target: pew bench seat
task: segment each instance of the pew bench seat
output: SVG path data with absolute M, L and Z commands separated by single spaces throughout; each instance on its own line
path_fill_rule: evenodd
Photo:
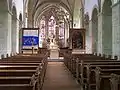
M 0 77 L 0 85 L 7 84 L 30 84 L 31 78 L 32 77 L 11 77 L 7 76 L 9 77 Z
M 31 86 L 28 84 L 3 84 L 1 85 L 0 83 L 0 90 L 33 90 L 33 86 Z
M 0 65 L 0 70 L 34 70 L 39 66 L 32 66 L 34 65 L 29 66 L 21 65 L 22 66 L 14 65 L 15 66 L 11 65 Z

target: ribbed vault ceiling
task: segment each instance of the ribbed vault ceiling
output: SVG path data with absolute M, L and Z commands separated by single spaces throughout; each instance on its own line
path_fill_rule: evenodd
M 40 18 L 41 15 L 45 13 L 43 12 L 45 12 L 49 9 L 51 9 L 51 7 L 54 8 L 62 7 L 67 11 L 68 11 L 69 14 L 72 15 L 73 10 L 72 10 L 74 6 L 74 1 L 76 0 L 29 0 L 28 7 L 28 13 L 29 21 L 31 22 L 32 21 L 31 18 L 32 20 L 34 16 L 35 20 L 36 18 Z
M 61 7 L 65 9 L 63 10 L 68 12 L 66 13 L 69 13 L 70 17 L 71 18 L 74 12 L 75 2 L 76 1 L 80 3 L 82 1 L 80 0 L 81 1 L 77 0 L 29 0 L 28 3 L 28 21 L 29 23 L 35 21 L 33 20 L 37 20 L 40 19 L 42 15 L 49 14 L 45 12 L 51 11 L 49 9 L 53 8 L 58 9 L 56 8 L 61 8 Z M 78 7 L 80 7 L 79 5 Z

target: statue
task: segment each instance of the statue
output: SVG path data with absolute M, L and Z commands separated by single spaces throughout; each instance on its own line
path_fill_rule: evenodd
M 59 48 L 57 44 L 56 39 L 54 34 L 52 34 L 52 37 L 51 35 L 50 40 L 49 49 L 58 49 Z
M 55 36 L 52 32 L 50 36 L 49 37 L 50 41 L 50 45 L 52 42 L 52 44 L 56 44 Z

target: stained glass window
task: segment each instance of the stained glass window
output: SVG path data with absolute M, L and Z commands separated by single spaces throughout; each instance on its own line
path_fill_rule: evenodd
M 60 24 L 59 27 L 59 39 L 64 39 L 64 22 Z
M 59 26 L 59 37 L 60 47 L 63 47 L 64 45 L 64 22 L 61 22 Z
M 45 40 L 46 30 L 46 25 L 48 30 L 48 37 L 50 37 L 54 35 L 55 37 L 56 35 L 56 18 L 55 20 L 54 16 L 51 16 L 48 20 L 48 24 L 47 26 L 46 24 L 46 18 L 44 17 L 41 19 L 40 24 L 40 30 L 39 41 L 40 39 L 39 45 L 41 45 L 40 47 L 42 47 L 43 40 L 44 41 Z M 64 21 L 63 21 L 59 23 L 59 39 L 61 44 L 63 45 L 64 43 Z
M 41 48 L 42 46 L 43 41 L 45 38 L 45 25 L 46 27 L 45 22 L 45 17 L 43 16 L 40 22 L 40 26 L 39 29 L 40 27 L 39 38 L 39 44 Z
M 56 23 L 55 18 L 52 16 L 51 16 L 48 23 L 48 34 L 50 37 L 53 33 L 55 36 L 55 31 Z
M 45 20 L 43 18 L 40 23 L 40 30 L 41 38 L 44 39 L 45 37 Z

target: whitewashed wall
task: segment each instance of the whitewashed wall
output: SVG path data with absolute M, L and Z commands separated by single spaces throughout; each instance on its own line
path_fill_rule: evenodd
M 1 14 L 0 12 L 0 55 L 5 55 L 6 57 L 6 54 L 10 54 L 9 55 L 13 52 L 11 52 L 11 47 L 13 46 L 11 46 L 13 42 L 11 42 L 11 37 L 13 34 L 11 33 L 12 29 L 12 14 L 13 16 L 12 11 L 12 7 L 14 6 L 16 7 L 17 17 L 15 17 L 16 19 L 16 23 L 17 21 L 15 28 L 16 26 L 16 33 L 17 31 L 16 36 L 16 41 L 15 50 L 14 54 L 15 53 L 17 52 L 18 54 L 18 47 L 19 41 L 18 43 L 19 37 L 18 39 L 19 32 L 18 34 L 19 30 L 19 14 L 21 13 L 23 16 L 23 0 L 0 0 L 0 4 L 2 5 L 0 5 L 2 8 L 0 10 Z

